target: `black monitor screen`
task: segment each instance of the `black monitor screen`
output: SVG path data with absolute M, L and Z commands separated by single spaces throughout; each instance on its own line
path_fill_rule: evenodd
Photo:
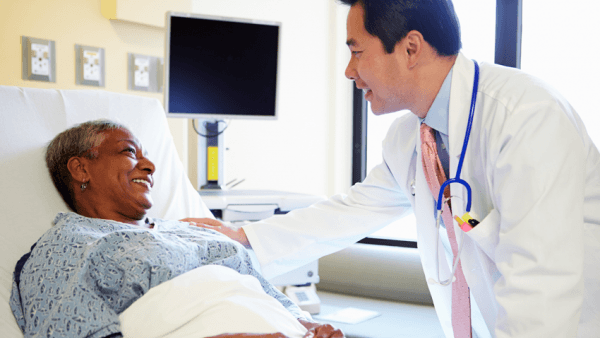
M 165 102 L 168 116 L 195 118 L 222 118 L 235 117 L 250 118 L 255 117 L 276 118 L 276 99 L 279 29 L 279 24 L 236 21 L 225 19 L 205 17 L 179 16 L 170 13 L 168 17 L 166 68 L 167 77 L 166 82 Z

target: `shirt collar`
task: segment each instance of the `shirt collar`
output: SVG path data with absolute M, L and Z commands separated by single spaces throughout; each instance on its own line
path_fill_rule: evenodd
M 423 124 L 423 122 L 440 133 L 448 136 L 448 123 L 449 107 L 451 83 L 453 68 L 452 68 L 446 77 L 438 93 L 425 118 L 420 120 Z

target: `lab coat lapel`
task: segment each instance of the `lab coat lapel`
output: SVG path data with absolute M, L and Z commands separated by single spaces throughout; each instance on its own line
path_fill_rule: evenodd
M 452 77 L 449 110 L 449 119 L 448 123 L 449 129 L 449 136 L 450 149 L 449 153 L 450 163 L 450 177 L 455 179 L 462 150 L 466 130 L 468 122 L 473 84 L 474 68 L 473 62 L 469 60 L 462 54 L 459 54 L 455 63 L 455 70 Z M 466 208 L 468 195 L 466 189 L 460 184 L 455 183 L 451 185 L 451 195 L 457 197 L 452 200 L 453 215 L 463 216 Z M 462 167 L 461 178 L 468 182 L 469 173 L 466 165 Z M 460 235 L 457 239 L 460 245 Z M 458 235 L 460 229 L 456 227 Z
M 453 75 L 451 88 L 449 118 L 450 170 L 451 177 L 455 177 L 461 153 L 468 121 L 474 80 L 474 65 L 472 60 L 468 59 L 461 53 L 457 58 Z M 454 223 L 458 244 L 464 246 L 460 257 L 464 275 L 472 294 L 472 299 L 477 301 L 478 306 L 482 309 L 488 331 L 492 333 L 496 310 L 493 305 L 486 300 L 494 298 L 493 294 L 487 287 L 483 279 L 487 271 L 482 271 L 482 267 L 488 263 L 483 262 L 482 252 L 478 248 L 477 243 L 467 235 L 461 236 L 462 231 L 455 221 Z M 484 172 L 474 172 L 467 163 L 476 159 L 470 157 L 476 150 L 473 136 L 481 132 L 474 123 L 463 167 L 460 177 L 472 186 Z M 451 184 L 451 195 L 457 197 L 452 200 L 453 215 L 462 216 L 466 210 L 468 194 L 465 188 L 459 184 Z M 474 121 L 481 117 L 481 104 L 483 100 L 478 94 Z M 476 209 L 479 203 L 477 191 L 473 190 L 472 196 L 471 214 Z M 485 215 L 478 215 L 480 222 Z M 481 72 L 480 74 L 480 87 L 481 85 Z M 479 332 L 484 332 L 480 327 Z
M 450 154 L 450 173 L 452 178 L 456 177 L 457 170 L 461 154 L 468 122 L 474 81 L 474 63 L 460 52 L 456 61 L 452 79 L 449 109 L 449 132 Z M 455 221 L 454 223 L 458 246 L 464 245 L 460 258 L 462 262 L 465 278 L 470 286 L 476 282 L 477 276 L 473 276 L 472 267 L 478 263 L 473 260 L 477 260 L 475 244 L 467 235 L 463 236 L 463 232 Z M 455 183 L 451 185 L 451 195 L 453 196 L 452 203 L 453 214 L 460 217 L 465 213 L 468 200 L 468 191 L 463 185 Z M 470 184 L 473 180 L 470 170 L 469 162 L 473 149 L 473 137 L 471 137 L 469 143 L 460 178 Z M 477 198 L 474 190 L 472 191 L 472 210 Z M 478 133 L 479 129 L 473 128 L 472 134 Z M 475 115 L 474 120 L 479 118 Z
M 450 171 L 454 178 L 458 166 L 468 122 L 473 90 L 473 83 L 475 72 L 475 66 L 472 60 L 467 59 L 463 54 L 459 54 L 452 77 L 452 85 L 450 91 L 450 114 L 448 123 L 450 144 Z M 486 325 L 493 323 L 496 310 L 485 300 L 493 297 L 483 282 L 482 277 L 486 272 L 481 270 L 481 266 L 486 264 L 481 262 L 482 257 L 476 243 L 467 235 L 462 236 L 463 232 L 454 221 L 458 244 L 464 246 L 460 257 L 464 275 L 473 297 L 479 307 L 484 310 Z M 461 184 L 454 184 L 450 187 L 452 195 L 459 197 L 452 200 L 452 209 L 454 215 L 462 216 L 466 210 L 468 194 L 466 189 Z M 471 172 L 471 166 L 466 164 L 475 159 L 471 157 L 477 147 L 473 144 L 475 137 L 470 137 L 465 160 L 460 177 L 472 186 L 477 179 L 477 172 Z M 480 105 L 483 100 L 478 96 L 474 119 L 475 122 L 481 115 Z M 476 191 L 472 191 L 471 214 L 476 207 L 478 200 Z M 474 123 L 471 134 L 475 135 L 481 131 L 476 128 Z M 487 326 L 488 332 L 493 332 L 493 326 Z M 479 333 L 485 332 L 485 328 L 478 328 Z
M 450 154 L 450 175 L 455 178 L 461 154 L 470 112 L 470 107 L 474 82 L 474 66 L 473 61 L 468 59 L 460 52 L 455 63 L 455 71 L 453 72 L 449 108 L 449 132 Z M 472 287 L 477 281 L 477 276 L 473 276 L 472 267 L 476 265 L 477 254 L 474 246 L 477 245 L 467 236 L 462 236 L 463 232 L 455 221 L 454 223 L 458 246 L 464 245 L 460 258 L 462 262 L 463 271 L 468 284 Z M 453 214 L 460 217 L 465 213 L 468 200 L 468 194 L 466 189 L 462 184 L 451 184 L 451 195 L 457 197 L 452 200 Z M 466 155 L 460 178 L 468 183 L 473 182 L 468 163 L 470 151 L 474 148 L 469 144 Z M 472 209 L 476 199 L 474 192 L 472 192 Z M 478 133 L 478 130 L 473 129 L 471 134 Z M 472 143 L 472 136 L 469 143 Z M 461 243 L 464 239 L 465 243 Z

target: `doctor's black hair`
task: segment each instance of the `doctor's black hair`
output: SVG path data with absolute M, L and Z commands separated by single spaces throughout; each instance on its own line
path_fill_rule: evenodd
M 442 56 L 457 55 L 461 47 L 461 38 L 460 25 L 451 0 L 337 0 L 349 6 L 360 5 L 364 11 L 364 23 L 366 31 L 370 34 L 379 38 L 382 42 L 387 54 L 392 53 L 397 42 L 401 41 L 412 30 L 419 31 L 427 42 Z

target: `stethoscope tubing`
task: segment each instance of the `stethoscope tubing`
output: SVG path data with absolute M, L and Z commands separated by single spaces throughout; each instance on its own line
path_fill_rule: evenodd
M 464 232 L 461 230 L 461 245 L 460 245 L 455 259 L 453 259 L 453 264 L 450 276 L 447 280 L 441 281 L 439 274 L 439 227 L 442 210 L 442 204 L 444 201 L 443 193 L 447 185 L 454 183 L 458 183 L 464 186 L 467 191 L 467 201 L 466 212 L 469 212 L 471 208 L 471 188 L 469 184 L 460 178 L 461 171 L 469 140 L 473 121 L 479 81 L 479 67 L 476 61 L 473 60 L 475 67 L 474 83 L 473 88 L 470 109 L 469 117 L 462 150 L 457 169 L 456 177 L 447 180 L 441 185 L 438 197 L 436 209 L 436 232 L 437 236 L 436 245 L 436 257 L 438 278 L 437 282 L 431 278 L 433 282 L 442 286 L 447 286 L 451 284 L 455 278 L 455 273 L 464 244 Z M 452 224 L 445 226 L 454 226 Z
M 464 186 L 467 191 L 467 201 L 466 212 L 471 211 L 471 201 L 472 203 L 471 194 L 472 194 L 470 185 L 465 181 L 459 178 L 460 176 L 471 132 L 473 121 L 478 88 L 479 76 L 479 67 L 476 61 L 473 60 L 475 67 L 474 83 L 472 93 L 469 117 L 462 149 L 455 178 L 448 179 L 441 185 L 437 201 L 437 210 L 442 211 L 443 193 L 446 187 L 447 186 L 453 183 L 458 183 Z

